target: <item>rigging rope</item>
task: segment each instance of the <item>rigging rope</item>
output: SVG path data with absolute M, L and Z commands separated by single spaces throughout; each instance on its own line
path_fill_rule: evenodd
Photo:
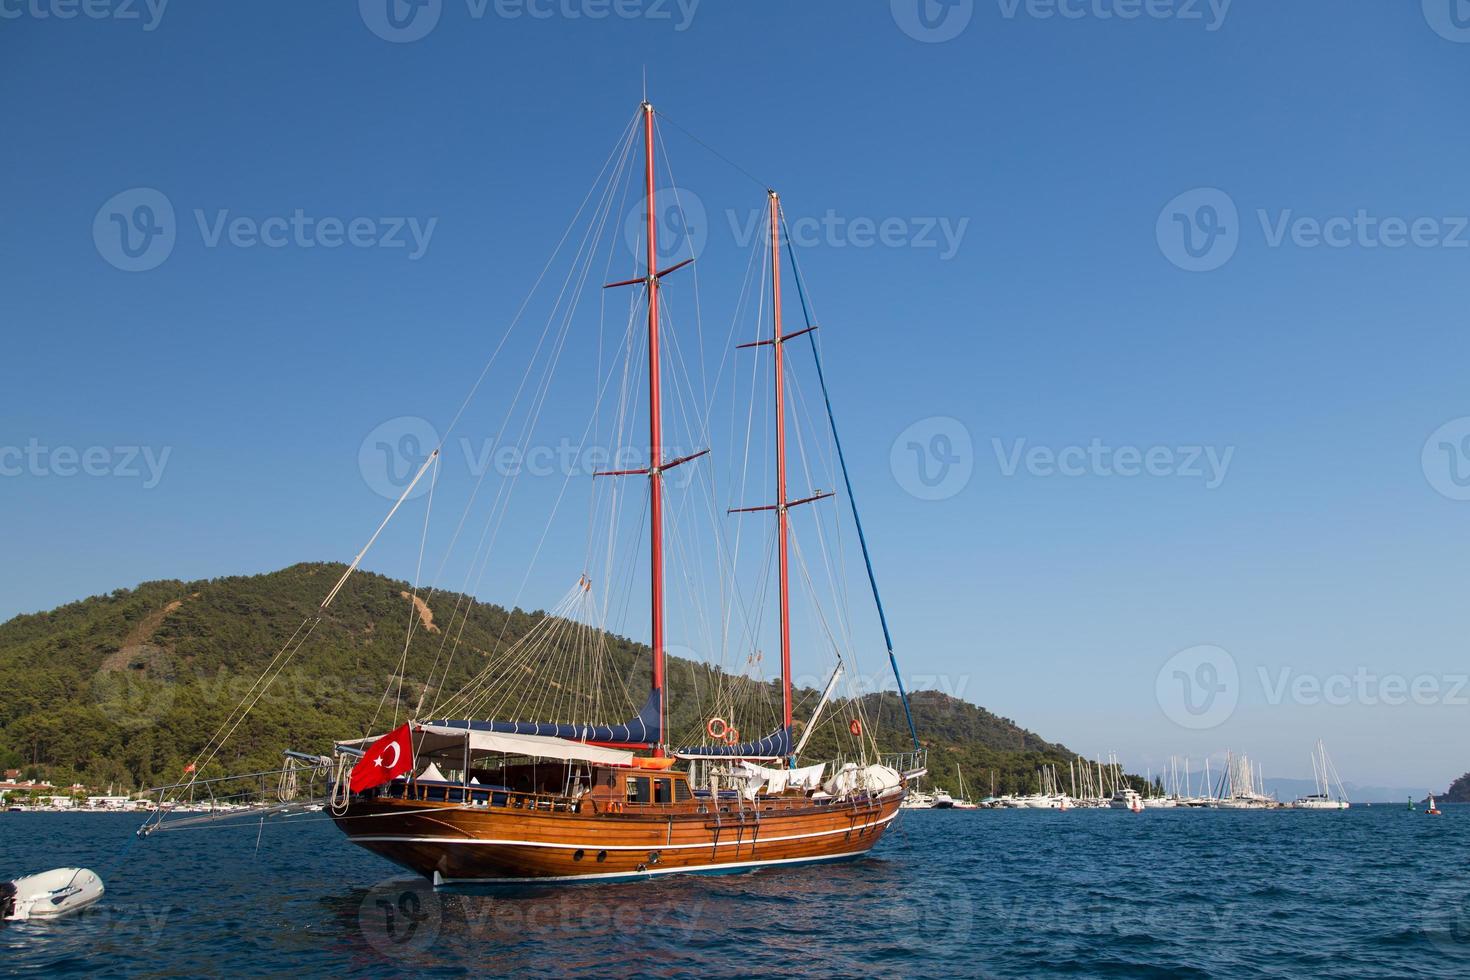
M 882 602 L 869 548 L 867 543 L 839 436 L 819 352 L 813 332 L 808 332 L 808 336 L 833 438 L 837 451 L 847 495 L 860 543 L 867 574 L 883 631 L 889 659 L 898 688 L 915 751 L 921 750 L 908 699 L 898 665 L 891 634 Z M 787 232 L 787 249 L 807 327 L 814 327 L 795 251 Z

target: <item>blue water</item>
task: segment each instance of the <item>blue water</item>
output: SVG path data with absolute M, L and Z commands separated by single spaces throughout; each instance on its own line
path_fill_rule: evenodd
M 109 891 L 100 906 L 79 916 L 46 925 L 12 923 L 0 930 L 0 968 L 8 973 L 85 972 L 93 975 L 334 974 L 363 976 L 496 974 L 787 975 L 1157 976 L 1470 977 L 1470 807 L 1451 806 L 1437 819 L 1392 805 L 1339 812 L 908 812 L 870 860 L 720 877 L 671 877 L 638 883 L 530 888 L 478 894 L 438 894 L 347 842 L 316 814 L 274 823 L 183 830 L 133 842 L 137 818 L 118 815 L 0 814 L 0 878 L 73 863 L 100 871 Z

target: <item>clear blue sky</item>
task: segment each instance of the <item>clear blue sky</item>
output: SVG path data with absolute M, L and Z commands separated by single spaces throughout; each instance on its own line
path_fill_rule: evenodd
M 790 218 L 838 216 L 802 253 L 824 323 L 824 350 L 905 667 L 1085 753 L 1116 751 L 1134 769 L 1229 747 L 1259 756 L 1268 776 L 1307 775 L 1310 743 L 1324 736 L 1347 779 L 1437 788 L 1469 766 L 1465 562 L 1470 545 L 1468 426 L 1433 432 L 1470 414 L 1465 288 L 1470 267 L 1470 137 L 1464 123 L 1470 32 L 1433 2 L 1163 3 L 1133 20 L 1127 0 L 1048 5 L 992 0 L 928 7 L 930 32 L 904 2 L 542 2 L 526 6 L 444 0 L 426 36 L 405 41 L 374 3 L 137 4 L 138 17 L 59 17 L 51 0 L 0 5 L 0 81 L 4 82 L 0 243 L 5 350 L 0 422 L 0 617 L 148 580 L 266 571 L 303 560 L 350 559 L 386 505 L 359 475 L 358 448 L 375 424 L 405 414 L 447 421 L 638 101 L 644 65 L 658 107 L 784 194 Z M 313 219 L 369 217 L 375 240 L 397 216 L 435 222 L 419 249 L 406 229 L 403 248 L 209 245 L 220 211 L 258 223 L 299 210 Z M 1155 682 L 1172 655 L 1206 643 L 1225 649 L 1238 668 L 1238 707 L 1215 728 L 1181 728 Z M 760 206 L 759 189 L 666 126 L 676 171 L 707 207 L 711 258 L 734 251 L 726 212 Z M 134 188 L 156 188 L 175 211 L 173 249 L 150 271 L 127 272 L 110 214 L 140 219 Z M 1083 452 L 1095 440 L 1106 449 L 1165 447 L 1156 464 L 1172 474 L 1198 445 L 1229 461 L 1216 475 L 1110 476 Z M 1384 704 L 1378 679 L 1334 705 L 1271 689 L 1302 675 L 1325 682 L 1362 673 L 1438 685 L 1417 704 Z M 949 484 L 917 493 L 907 443 L 959 456 Z M 410 576 L 417 540 L 391 540 L 367 565 Z M 92 475 L 26 448 L 95 448 Z M 865 246 L 861 220 L 897 219 L 890 243 Z M 1063 476 L 1026 450 L 1061 452 L 1082 474 Z M 507 601 L 519 578 L 487 578 L 484 597 Z M 586 420 L 585 403 L 551 416 L 570 432 Z M 524 604 L 548 604 L 561 591 L 548 580 Z M 705 316 L 729 326 L 712 291 Z M 1418 235 L 1395 248 L 1395 220 Z M 1330 224 L 1328 246 L 1302 218 Z

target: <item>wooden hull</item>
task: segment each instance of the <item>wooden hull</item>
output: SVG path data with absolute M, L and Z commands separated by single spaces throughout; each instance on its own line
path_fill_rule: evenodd
M 861 857 L 873 848 L 896 817 L 902 795 L 894 794 L 885 799 L 822 806 L 804 801 L 715 815 L 680 807 L 645 807 L 610 813 L 530 811 L 507 807 L 475 807 L 397 799 L 356 800 L 335 820 L 349 840 L 440 884 L 627 879 L 674 873 L 723 873 L 774 865 L 830 861 Z

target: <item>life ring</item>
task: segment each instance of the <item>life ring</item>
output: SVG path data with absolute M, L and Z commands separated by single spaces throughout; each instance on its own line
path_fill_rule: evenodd
M 725 720 L 719 717 L 711 717 L 707 723 L 706 730 L 710 738 L 717 740 L 725 738 L 729 730 L 729 726 Z
M 854 718 L 849 722 L 849 731 L 854 736 L 861 736 L 862 732 L 862 727 L 860 721 Z
M 729 728 L 726 732 L 724 738 L 726 744 L 732 746 L 738 744 L 740 737 L 739 730 L 734 728 Z

